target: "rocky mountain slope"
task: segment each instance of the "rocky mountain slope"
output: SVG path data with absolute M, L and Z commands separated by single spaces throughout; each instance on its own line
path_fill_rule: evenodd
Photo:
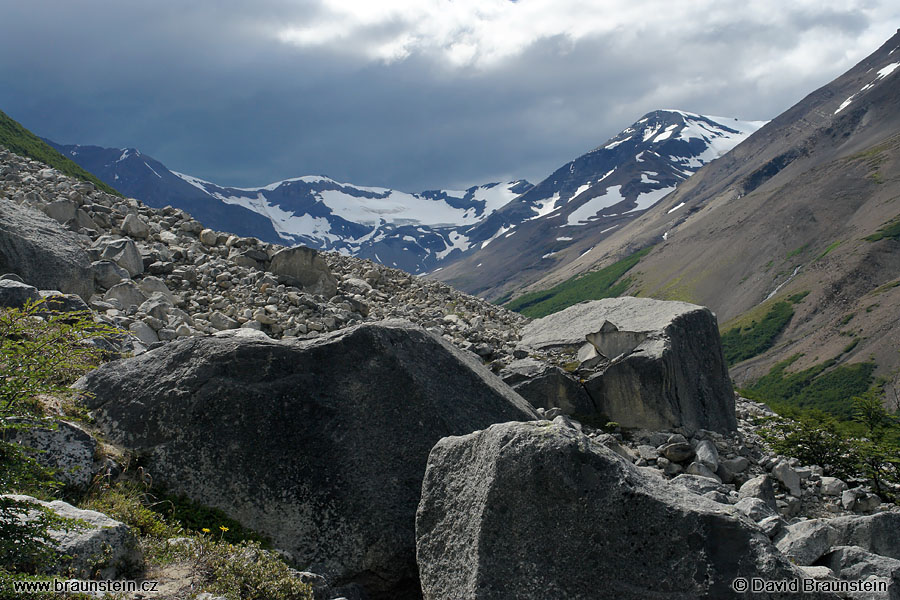
M 210 230 L 178 208 L 158 210 L 96 190 L 39 163 L 0 151 L 0 303 L 11 307 L 41 296 L 60 310 L 86 308 L 124 333 L 104 342 L 110 352 L 133 355 L 107 363 L 77 383 L 105 445 L 74 425 L 41 429 L 40 458 L 52 466 L 103 475 L 106 485 L 125 475 L 121 457 L 131 453 L 141 461 L 141 485 L 161 484 L 221 510 L 271 537 L 295 568 L 288 576 L 313 583 L 316 600 L 507 597 L 496 591 L 514 589 L 518 598 L 585 597 L 589 590 L 617 589 L 623 598 L 648 598 L 647 582 L 665 581 L 664 594 L 746 598 L 729 586 L 735 575 L 817 580 L 824 586 L 865 578 L 884 587 L 880 597 L 897 594 L 899 514 L 860 480 L 829 477 L 822 468 L 772 453 L 757 435 L 757 419 L 772 415 L 762 406 L 732 397 L 713 315 L 701 307 L 636 299 L 599 302 L 564 328 L 550 320 L 536 323 L 438 283 L 354 257 L 279 246 Z M 68 565 L 79 577 L 134 577 L 136 532 L 124 524 L 56 502 L 46 508 L 96 524 L 88 534 L 58 537 L 57 552 L 79 558 Z M 603 423 L 604 414 L 579 414 L 560 406 L 565 386 L 607 396 L 604 378 L 615 388 L 649 390 L 639 406 L 618 408 L 625 428 L 637 416 L 661 431 L 603 430 L 572 419 Z M 185 596 L 195 591 L 189 564 L 187 574 L 163 583 Z M 196 543 L 182 537 L 163 540 L 167 547 Z M 676 571 L 665 557 L 682 553 Z M 586 496 L 593 519 L 583 519 Z M 837 598 L 826 590 L 810 597 Z M 531 575 L 515 574 L 525 564 Z
M 562 166 L 546 179 L 493 214 L 464 234 L 476 240 L 486 240 L 458 260 L 435 273 L 435 277 L 463 290 L 490 298 L 496 298 L 540 278 L 546 271 L 572 263 L 600 242 L 644 213 L 705 164 L 723 155 L 765 123 L 748 122 L 730 118 L 710 117 L 674 110 L 660 110 L 649 113 L 603 145 Z
M 323 250 L 332 250 L 372 260 L 413 273 L 427 272 L 453 259 L 469 248 L 467 230 L 532 186 L 526 181 L 486 184 L 462 190 L 435 190 L 412 194 L 389 189 L 366 187 L 338 182 L 324 176 L 304 176 L 246 189 L 221 186 L 198 178 L 169 170 L 165 165 L 135 149 L 119 149 L 74 145 L 62 145 L 46 140 L 63 154 L 131 196 L 157 208 L 170 205 L 187 211 L 214 229 L 285 245 L 301 244 Z
M 725 328 L 759 322 L 777 301 L 808 292 L 770 351 L 731 370 L 740 384 L 766 373 L 775 362 L 802 353 L 791 369 L 796 371 L 838 356 L 844 364 L 875 359 L 882 375 L 896 378 L 898 327 L 894 309 L 900 301 L 900 257 L 897 232 L 900 151 L 900 33 L 845 74 L 807 96 L 723 157 L 700 170 L 664 201 L 627 226 L 614 231 L 591 252 L 547 274 L 532 287 L 543 289 L 651 245 L 652 249 L 631 272 L 631 293 L 666 299 L 680 299 L 710 306 Z

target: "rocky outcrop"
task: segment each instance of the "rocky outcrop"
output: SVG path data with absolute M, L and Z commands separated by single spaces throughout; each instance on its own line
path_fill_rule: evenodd
M 28 302 L 37 302 L 41 297 L 37 289 L 34 287 L 13 279 L 0 279 L 0 306 L 7 308 L 22 308 Z
M 623 427 L 653 430 L 682 429 L 691 432 L 702 429 L 724 432 L 735 430 L 734 396 L 722 350 L 715 316 L 706 308 L 685 303 L 626 297 L 582 303 L 535 321 L 524 327 L 520 346 L 532 349 L 569 352 L 580 361 L 586 389 L 602 418 L 619 423 Z
M 741 594 L 730 587 L 735 577 L 761 577 L 765 579 L 792 579 L 800 575 L 758 529 L 727 507 L 643 473 L 609 449 L 567 425 L 561 416 L 556 422 L 504 423 L 470 435 L 442 439 L 430 453 L 416 523 L 418 561 L 425 599 L 584 599 L 601 597 L 642 600 L 657 598 L 787 598 L 791 595 Z
M 107 364 L 83 378 L 77 386 L 94 394 L 86 400 L 99 426 L 114 440 L 143 454 L 154 480 L 199 502 L 222 509 L 246 525 L 271 537 L 279 548 L 288 552 L 297 566 L 325 575 L 336 584 L 361 583 L 373 597 L 412 598 L 419 595 L 415 561 L 414 519 L 429 450 L 443 436 L 465 434 L 497 422 L 532 419 L 535 415 L 528 404 L 465 352 L 407 322 L 389 322 L 379 325 L 361 325 L 314 340 L 285 343 L 238 337 L 180 340 L 131 359 Z
M 4 198 L 0 198 L 0 273 L 16 273 L 27 283 L 41 289 L 53 289 L 76 294 L 87 300 L 93 292 L 93 279 L 88 258 L 73 234 L 62 229 L 56 221 L 27 206 L 20 206 Z
M 838 578 L 846 581 L 865 582 L 873 586 L 869 589 L 849 593 L 846 597 L 864 600 L 900 600 L 900 560 L 886 557 L 868 552 L 864 549 L 856 546 L 840 546 L 835 548 L 821 559 L 820 563 L 831 570 Z M 876 584 L 882 584 L 886 589 L 882 592 Z
M 71 520 L 67 527 L 60 523 L 52 525 L 48 530 L 62 567 L 61 571 L 78 578 L 119 579 L 134 576 L 136 568 L 142 563 L 142 556 L 135 536 L 130 527 L 99 512 L 77 508 L 63 501 L 46 502 L 25 495 L 5 495 L 1 498 L 13 500 L 22 507 L 35 504 L 35 509 L 22 510 L 19 514 L 20 519 L 29 521 L 39 518 L 37 507 L 41 507 L 59 518 Z

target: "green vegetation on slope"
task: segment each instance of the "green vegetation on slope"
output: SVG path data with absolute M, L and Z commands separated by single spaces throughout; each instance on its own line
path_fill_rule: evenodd
M 834 242 L 824 249 L 824 251 L 815 258 L 814 261 L 817 261 L 823 258 L 839 246 L 841 245 L 842 241 L 838 241 Z
M 627 290 L 631 283 L 631 277 L 622 279 L 623 275 L 637 264 L 642 258 L 648 254 L 652 247 L 648 247 L 610 265 L 600 270 L 576 276 L 547 290 L 538 291 L 525 294 L 506 304 L 506 308 L 532 318 L 538 318 L 557 312 L 585 300 L 595 300 L 619 296 Z
M 92 183 L 99 189 L 111 194 L 122 196 L 119 192 L 101 181 L 96 177 L 83 169 L 74 162 L 64 156 L 0 110 L 0 145 L 17 154 L 40 161 L 58 170 L 64 174 L 73 177 Z
M 875 233 L 864 238 L 866 241 L 875 242 L 887 238 L 896 240 L 900 239 L 900 217 L 899 217 L 884 225 Z
M 721 339 L 723 349 L 727 364 L 731 366 L 743 360 L 759 355 L 772 347 L 777 336 L 784 330 L 794 313 L 791 303 L 785 301 L 781 301 L 774 304 L 760 321 L 753 321 L 747 326 L 733 328 L 722 334 Z
M 852 399 L 867 392 L 872 383 L 875 364 L 870 362 L 838 366 L 832 369 L 837 361 L 832 359 L 799 372 L 789 373 L 786 369 L 799 358 L 798 354 L 776 364 L 769 373 L 740 392 L 747 397 L 769 404 L 776 410 L 780 412 L 793 409 L 819 410 L 842 419 L 850 419 L 852 415 Z

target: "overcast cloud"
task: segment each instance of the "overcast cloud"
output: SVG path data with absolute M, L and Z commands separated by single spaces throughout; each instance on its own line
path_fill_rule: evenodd
M 754 120 L 774 117 L 875 50 L 900 27 L 900 5 L 894 0 L 849 1 L 729 0 L 517 0 L 212 0 L 136 2 L 34 0 L 15 2 L 0 0 L 0 108 L 40 135 L 62 142 L 138 148 L 172 168 L 223 184 L 251 186 L 300 175 L 325 174 L 342 181 L 414 191 L 442 187 L 460 187 L 502 179 L 527 178 L 535 183 L 566 161 L 602 143 L 651 109 L 668 108 Z

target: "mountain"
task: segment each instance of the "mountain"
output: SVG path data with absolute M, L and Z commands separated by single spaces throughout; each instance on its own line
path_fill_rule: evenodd
M 118 149 L 76 145 L 63 145 L 46 140 L 62 153 L 124 192 L 156 208 L 170 205 L 184 209 L 210 228 L 288 245 L 301 244 L 324 250 L 333 250 L 419 273 L 436 268 L 444 261 L 452 260 L 469 248 L 467 236 L 461 234 L 533 186 L 526 181 L 486 184 L 462 190 L 434 190 L 413 194 L 382 188 L 366 187 L 338 182 L 324 176 L 308 176 L 289 179 L 254 188 L 227 187 L 168 169 L 165 165 L 135 149 Z
M 470 292 L 483 292 L 493 287 L 537 279 L 547 268 L 573 260 L 610 232 L 637 217 L 705 163 L 726 152 L 762 124 L 668 110 L 650 113 L 607 143 L 560 168 L 536 187 L 523 180 L 474 186 L 464 190 L 434 190 L 414 193 L 342 183 L 323 176 L 303 176 L 252 188 L 227 187 L 172 170 L 138 150 L 47 143 L 125 193 L 155 207 L 170 205 L 186 210 L 210 228 L 277 243 L 305 245 L 366 258 L 416 274 L 431 272 Z
M 710 306 L 718 315 L 721 328 L 744 340 L 762 331 L 763 323 L 776 324 L 754 356 L 742 356 L 731 372 L 739 384 L 754 381 L 782 361 L 793 360 L 789 372 L 843 365 L 872 364 L 898 388 L 900 323 L 895 316 L 900 299 L 900 59 L 900 32 L 846 73 L 812 93 L 745 140 L 725 156 L 703 168 L 643 216 L 611 233 L 586 255 L 549 272 L 530 289 L 544 289 L 622 259 L 643 248 L 648 252 L 629 273 L 628 293 L 667 299 L 679 299 Z
M 647 114 L 603 145 L 565 164 L 544 180 L 465 233 L 469 240 L 480 241 L 466 257 L 434 273 L 435 277 L 466 291 L 496 298 L 541 278 L 546 271 L 571 263 L 611 234 L 640 216 L 705 164 L 723 155 L 764 124 L 728 118 L 704 116 L 677 110 L 659 110 Z

